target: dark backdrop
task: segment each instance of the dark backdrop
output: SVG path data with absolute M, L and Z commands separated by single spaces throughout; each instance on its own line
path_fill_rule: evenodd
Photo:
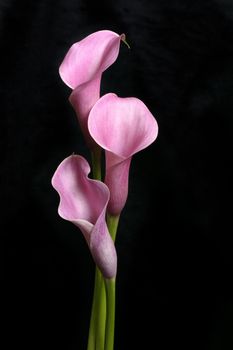
M 72 43 L 97 30 L 107 29 L 126 34 L 131 50 L 122 44 L 118 60 L 103 76 L 102 93 L 115 92 L 121 96 L 135 96 L 143 100 L 158 120 L 160 135 L 154 144 L 134 157 L 130 175 L 129 198 L 121 219 L 117 241 L 119 265 L 118 270 L 116 336 L 116 349 L 170 349 L 176 347 L 184 349 L 233 349 L 233 289 L 231 285 L 233 262 L 231 172 L 233 111 L 233 5 L 231 0 L 166 0 L 122 0 L 118 1 L 46 0 L 30 1 L 0 0 L 0 26 L 1 166 L 1 287 L 2 349 L 11 349 L 17 346 L 26 349 L 85 349 L 86 343 L 93 286 L 93 264 L 82 235 L 73 225 L 60 219 L 57 214 L 58 198 L 50 183 L 52 175 L 60 162 L 73 152 L 89 157 L 73 111 L 68 102 L 69 90 L 59 78 L 58 68 L 66 52 Z

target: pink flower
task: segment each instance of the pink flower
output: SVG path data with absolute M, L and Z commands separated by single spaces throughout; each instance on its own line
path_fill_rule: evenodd
M 52 179 L 52 184 L 59 194 L 60 198 L 60 202 L 58 210 L 59 215 L 64 219 L 74 223 L 82 232 L 86 240 L 96 265 L 98 266 L 105 278 L 112 278 L 116 276 L 117 264 L 117 259 L 115 247 L 108 231 L 105 219 L 106 209 L 110 195 L 107 186 L 102 182 L 88 178 L 90 171 L 89 165 L 83 157 L 76 155 L 72 155 L 65 159 L 58 167 Z
M 128 178 L 131 159 L 134 154 L 150 145 L 156 139 L 158 132 L 158 126 L 154 117 L 142 101 L 134 97 L 126 98 L 121 98 L 111 92 L 101 97 L 91 110 L 88 121 L 88 125 L 89 131 L 96 143 L 106 150 L 105 154 L 106 158 L 106 169 L 105 182 L 110 191 L 110 200 L 108 206 L 108 210 L 110 214 L 116 216 L 120 214 L 125 204 L 128 193 Z
M 120 41 L 125 39 L 125 34 L 120 35 L 108 30 L 101 30 L 103 31 L 98 31 L 88 36 L 82 40 L 72 45 L 65 57 L 59 69 L 60 76 L 66 85 L 73 89 L 69 99 L 76 113 L 83 133 L 88 146 L 92 149 L 96 146 L 89 134 L 87 126 L 87 121 L 88 115 L 91 109 L 100 96 L 100 83 L 102 74 L 108 67 L 114 63 L 117 58 L 119 53 Z

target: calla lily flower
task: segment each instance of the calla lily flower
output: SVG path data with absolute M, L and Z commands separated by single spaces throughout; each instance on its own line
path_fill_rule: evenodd
M 88 124 L 89 131 L 95 142 L 105 149 L 106 167 L 105 183 L 108 187 L 110 191 L 110 200 L 108 206 L 108 211 L 110 215 L 119 216 L 125 204 L 128 194 L 128 180 L 130 164 L 133 155 L 151 144 L 156 139 L 158 132 L 158 126 L 154 117 L 142 101 L 134 97 L 126 98 L 119 98 L 116 94 L 110 93 L 100 98 L 93 107 L 89 115 Z
M 118 56 L 120 44 L 121 40 L 125 41 L 125 34 L 119 35 L 117 33 L 107 30 L 100 30 L 88 36 L 82 40 L 72 45 L 65 57 L 59 69 L 60 76 L 66 85 L 73 89 L 69 99 L 76 113 L 83 133 L 88 146 L 92 149 L 96 146 L 89 134 L 87 124 L 88 115 L 91 109 L 100 96 L 100 83 L 102 74 L 108 67 L 114 63 Z
M 62 162 L 58 167 L 52 179 L 52 184 L 60 196 L 60 202 L 58 210 L 59 215 L 64 219 L 69 221 L 76 225 L 82 232 L 86 240 L 94 260 L 101 271 L 104 277 L 110 279 L 116 277 L 117 263 L 117 257 L 115 247 L 112 239 L 108 231 L 105 219 L 106 209 L 109 200 L 110 194 L 106 185 L 99 181 L 88 178 L 90 171 L 90 167 L 88 163 L 83 157 L 76 155 L 71 155 Z

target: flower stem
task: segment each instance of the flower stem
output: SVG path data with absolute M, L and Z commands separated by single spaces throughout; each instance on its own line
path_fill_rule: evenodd
M 95 282 L 93 298 L 91 317 L 89 331 L 88 345 L 87 350 L 104 350 L 105 334 L 106 310 L 106 297 L 104 281 L 103 277 L 101 273 L 96 266 L 95 278 Z M 93 178 L 97 180 L 101 180 L 101 148 L 96 148 L 92 153 L 92 172 Z
M 106 306 L 107 312 L 106 319 L 105 340 L 105 350 L 113 350 L 114 348 L 114 341 L 115 319 L 115 278 L 113 279 L 105 279 L 106 298 L 107 298 Z M 107 224 L 109 231 L 110 235 L 115 243 L 116 234 L 120 216 L 113 216 L 109 214 L 107 214 Z
M 101 148 L 97 146 L 96 145 L 95 151 L 94 149 L 91 153 L 92 161 L 92 175 L 93 179 L 100 180 L 101 182 Z
M 88 345 L 87 350 L 104 350 L 105 334 L 106 310 L 106 299 L 104 281 L 101 273 L 98 268 L 96 268 L 95 279 L 95 283 L 93 299 L 91 318 L 89 332 Z
M 96 268 L 98 276 L 98 280 L 97 287 L 98 285 L 97 303 L 97 307 L 96 314 L 97 312 L 96 325 L 96 350 L 104 350 L 105 334 L 106 313 L 106 295 L 104 281 L 103 277 L 100 271 Z
M 115 242 L 117 230 L 120 216 L 113 216 L 109 214 L 107 214 L 107 225 L 111 236 L 114 242 Z
M 106 323 L 105 344 L 105 350 L 113 350 L 114 348 L 114 339 L 115 319 L 115 278 L 111 279 L 105 279 L 105 283 L 107 302 L 107 312 Z
M 96 335 L 95 328 L 97 312 L 97 294 L 98 287 L 97 289 L 98 281 L 97 270 L 96 268 L 95 278 L 95 282 L 93 298 L 91 316 L 89 329 L 89 333 L 87 350 L 95 350 Z

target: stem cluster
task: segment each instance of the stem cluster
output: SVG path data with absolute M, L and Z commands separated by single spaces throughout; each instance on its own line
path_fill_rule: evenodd
M 115 284 L 116 286 L 115 278 L 109 279 L 105 279 L 97 267 L 96 266 L 95 278 L 95 282 L 92 307 L 87 350 L 114 350 L 114 340 L 115 318 Z M 92 154 L 92 170 L 93 178 L 101 181 L 101 149 L 97 148 Z M 107 222 L 108 230 L 114 242 L 115 240 L 119 220 L 119 216 L 115 217 L 107 214 Z

